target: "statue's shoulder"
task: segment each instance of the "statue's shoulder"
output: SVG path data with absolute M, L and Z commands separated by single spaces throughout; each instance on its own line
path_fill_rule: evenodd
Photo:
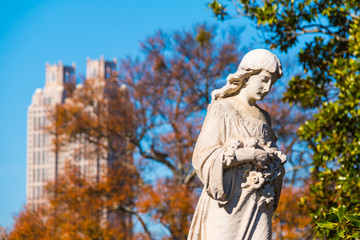
M 230 115 L 239 115 L 239 112 L 234 107 L 232 103 L 231 104 L 231 99 L 227 98 L 221 98 L 212 102 L 208 107 L 208 112 L 216 112 L 221 114 Z

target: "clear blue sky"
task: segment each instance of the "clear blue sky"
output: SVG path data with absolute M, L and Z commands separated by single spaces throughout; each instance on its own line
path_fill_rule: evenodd
M 31 97 L 35 89 L 44 87 L 45 61 L 54 64 L 61 60 L 66 64 L 77 63 L 77 73 L 85 73 L 86 56 L 95 59 L 102 55 L 107 59 L 115 57 L 121 58 L 130 55 L 134 56 L 139 53 L 139 41 L 152 34 L 158 29 L 169 30 L 178 30 L 190 27 L 197 23 L 208 22 L 216 22 L 207 8 L 205 0 L 142 0 L 134 1 L 112 0 L 101 1 L 89 0 L 64 0 L 60 1 L 50 0 L 22 0 L 16 1 L 0 0 L 0 109 L 1 113 L 0 122 L 0 226 L 12 226 L 12 216 L 17 213 L 25 202 L 26 170 L 26 128 L 27 108 L 31 101 Z M 250 39 L 255 31 L 248 31 L 246 38 Z M 238 19 L 235 24 L 244 25 Z

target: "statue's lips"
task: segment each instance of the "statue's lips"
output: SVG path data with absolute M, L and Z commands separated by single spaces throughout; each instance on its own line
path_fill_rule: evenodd
M 260 92 L 256 94 L 259 95 L 261 97 L 263 97 L 267 94 L 265 93 Z

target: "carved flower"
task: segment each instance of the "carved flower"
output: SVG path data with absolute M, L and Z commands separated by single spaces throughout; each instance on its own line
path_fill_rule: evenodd
M 242 183 L 241 187 L 244 188 L 250 188 L 250 190 L 254 189 L 258 189 L 261 187 L 265 180 L 261 172 L 254 171 L 250 171 L 246 181 L 245 183 Z
M 250 138 L 245 138 L 243 142 L 244 147 L 249 148 L 251 148 L 256 147 L 259 141 L 259 140 L 255 138 L 249 137 Z

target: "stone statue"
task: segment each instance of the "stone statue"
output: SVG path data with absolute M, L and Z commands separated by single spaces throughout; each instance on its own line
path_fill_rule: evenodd
M 195 147 L 193 158 L 193 165 L 198 176 L 204 185 L 203 190 L 196 208 L 187 240 L 207 239 L 220 240 L 251 239 L 260 240 L 271 239 L 271 220 L 279 200 L 284 172 L 284 164 L 287 158 L 276 146 L 276 137 L 271 127 L 271 119 L 267 112 L 256 105 L 256 101 L 263 99 L 270 90 L 272 86 L 282 75 L 282 68 L 279 59 L 270 51 L 262 49 L 257 49 L 246 54 L 242 60 L 237 71 L 227 77 L 227 84 L 222 88 L 212 92 L 212 102 L 208 107 L 208 111 Z

